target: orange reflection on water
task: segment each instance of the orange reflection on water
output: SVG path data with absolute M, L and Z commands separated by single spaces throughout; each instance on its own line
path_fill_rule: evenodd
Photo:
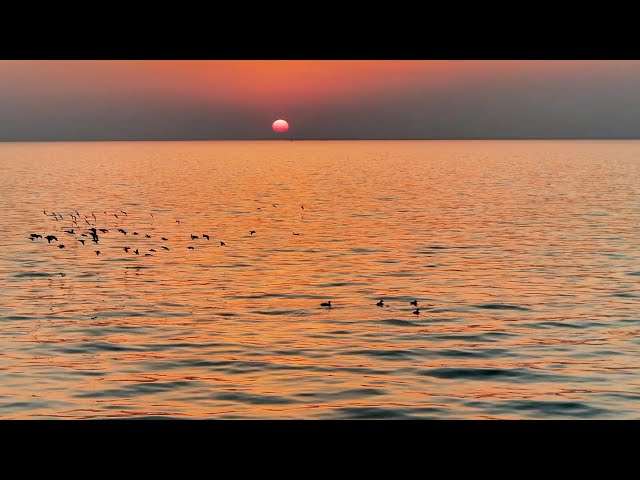
M 5 279 L 0 330 L 0 390 L 5 418 L 154 416 L 244 418 L 544 418 L 633 417 L 638 390 L 637 356 L 638 242 L 638 142 L 379 142 L 215 142 L 4 144 L 0 148 L 3 229 L 0 233 L 0 274 Z M 77 241 L 90 225 L 105 229 L 98 246 Z M 36 233 L 57 235 L 64 250 L 27 236 Z M 79 226 L 72 225 L 66 213 L 81 212 Z M 65 213 L 65 220 L 55 221 L 42 211 Z M 421 315 L 413 315 L 413 299 L 419 300 Z M 331 299 L 335 308 L 325 309 L 318 304 Z M 124 245 L 142 254 L 124 253 Z

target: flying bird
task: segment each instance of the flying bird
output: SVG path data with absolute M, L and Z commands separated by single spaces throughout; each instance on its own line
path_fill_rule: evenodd
M 194 250 L 194 247 L 192 246 L 188 246 L 188 249 Z
M 33 239 L 38 238 L 42 238 L 42 235 L 36 234 L 30 234 L 30 237 Z
M 79 242 L 82 243 L 83 246 L 85 244 L 85 240 L 83 239 L 78 239 Z
M 169 250 L 169 248 L 165 246 L 163 246 L 160 248 L 167 250 Z
M 191 239 L 193 240 L 198 238 L 198 236 L 191 234 Z
M 137 248 L 134 252 L 136 255 L 139 255 L 139 252 Z
M 256 232 L 257 231 L 251 230 L 250 233 L 250 235 L 254 235 Z
M 51 243 L 52 240 L 58 241 L 57 237 L 53 235 L 48 235 L 45 237 L 48 241 L 48 243 Z
M 221 246 L 225 246 L 226 245 L 225 242 L 221 241 L 220 244 Z
M 383 307 L 384 305 L 384 303 L 382 299 L 380 301 L 375 304 L 379 307 Z
M 61 248 L 65 248 L 65 245 L 61 244 L 57 246 L 59 247 L 57 248 L 63 249 Z
M 414 300 L 410 302 L 410 305 L 417 306 L 418 303 L 417 300 Z
M 151 236 L 147 234 L 145 234 L 145 238 L 151 238 Z
M 127 235 L 127 231 L 126 231 L 123 229 L 119 229 L 117 230 L 125 235 Z
M 99 256 L 101 252 L 98 250 L 95 251 L 95 252 L 97 256 Z
M 164 241 L 168 241 L 168 239 L 164 237 L 160 238 Z
M 416 308 L 416 310 L 412 312 L 413 314 L 418 315 L 420 314 L 420 309 L 418 308 Z
M 155 249 L 151 249 L 148 251 L 152 252 L 156 252 L 156 250 Z
M 127 254 L 130 249 L 130 247 L 126 246 L 127 247 L 123 247 L 123 249 Z
M 208 239 L 206 240 L 210 240 L 210 236 L 206 234 L 203 234 L 202 237 Z

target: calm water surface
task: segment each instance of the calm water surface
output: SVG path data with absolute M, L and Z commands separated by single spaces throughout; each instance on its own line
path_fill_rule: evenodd
M 640 141 L 355 141 L 343 142 L 4 143 L 0 151 L 0 418 L 293 418 L 316 419 L 413 418 L 519 419 L 524 418 L 640 418 Z M 92 225 L 106 229 L 95 246 L 84 234 Z M 29 240 L 30 233 L 57 235 L 59 241 Z M 81 214 L 73 234 L 66 233 L 75 210 Z M 423 310 L 416 316 L 409 302 L 416 299 Z M 45 215 L 42 211 L 62 213 L 64 221 Z M 334 309 L 319 306 L 331 299 Z

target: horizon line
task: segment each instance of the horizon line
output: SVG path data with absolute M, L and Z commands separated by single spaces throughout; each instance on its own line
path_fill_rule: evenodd
M 258 141 L 290 142 L 295 141 L 520 141 L 524 140 L 555 141 L 580 140 L 640 140 L 640 137 L 535 137 L 445 137 L 423 138 L 410 137 L 400 138 L 372 138 L 362 137 L 340 138 L 299 138 L 291 137 L 278 139 L 276 138 L 204 138 L 182 139 L 120 139 L 116 138 L 110 139 L 23 139 L 17 140 L 0 139 L 0 143 L 65 143 L 104 142 L 230 142 L 235 141 L 239 142 Z

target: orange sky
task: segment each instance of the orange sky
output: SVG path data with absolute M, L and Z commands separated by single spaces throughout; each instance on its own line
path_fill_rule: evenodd
M 614 124 L 618 126 L 640 113 L 640 61 L 411 61 L 399 60 L 371 61 L 324 60 L 294 61 L 207 61 L 187 60 L 149 61 L 45 61 L 0 61 L 0 139 L 25 138 L 121 138 L 261 138 L 268 138 L 270 123 L 281 115 L 288 120 L 294 131 L 313 138 L 347 138 L 351 137 L 394 138 L 405 133 L 411 137 L 460 136 L 542 135 L 584 132 L 590 136 Z M 381 129 L 382 122 L 396 129 Z
M 116 95 L 120 93 L 142 92 L 149 94 L 177 95 L 182 97 L 241 105 L 272 105 L 281 108 L 302 103 L 315 104 L 346 100 L 350 101 L 371 95 L 454 87 L 473 78 L 480 79 L 503 79 L 526 72 L 541 76 L 547 71 L 571 71 L 573 67 L 583 68 L 591 62 L 475 61 L 373 61 L 319 60 L 300 61 L 242 60 L 198 61 L 194 60 L 144 61 L 127 60 L 119 61 L 0 61 L 1 82 L 23 91 L 32 91 L 54 96 L 68 94 L 78 97 L 89 94 Z

